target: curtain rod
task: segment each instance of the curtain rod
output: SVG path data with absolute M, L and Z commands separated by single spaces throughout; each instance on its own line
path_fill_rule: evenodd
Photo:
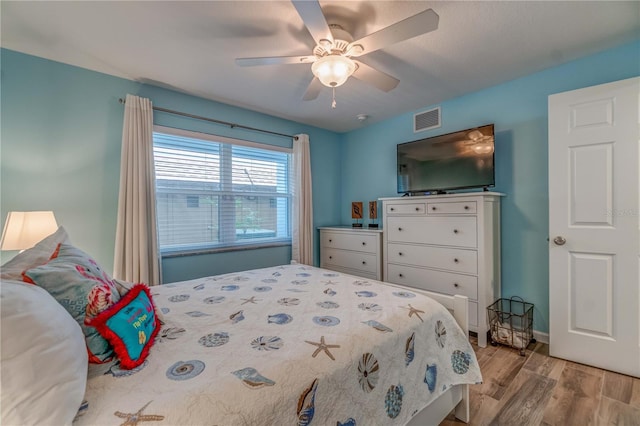
M 168 109 L 154 106 L 151 108 L 156 111 L 172 114 L 205 121 L 228 126 L 232 129 L 234 128 L 238 128 L 265 133 L 273 135 L 291 138 L 297 141 L 298 137 L 296 136 L 290 135 L 271 131 L 247 126 L 229 122 L 205 117 L 200 116 Z M 125 99 L 119 97 L 118 102 L 125 105 Z

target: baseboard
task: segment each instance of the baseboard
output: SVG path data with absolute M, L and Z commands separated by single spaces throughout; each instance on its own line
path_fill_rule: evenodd
M 537 341 L 542 343 L 549 344 L 549 334 L 535 330 L 533 332 L 533 336 Z
M 549 344 L 549 334 L 535 330 L 533 330 L 533 336 L 538 342 L 542 343 Z M 469 335 L 477 338 L 477 333 L 472 331 L 469 331 Z

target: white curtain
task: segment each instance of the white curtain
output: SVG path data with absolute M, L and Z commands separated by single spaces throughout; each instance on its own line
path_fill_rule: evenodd
M 292 261 L 313 266 L 313 222 L 312 199 L 312 187 L 310 158 L 309 137 L 305 134 L 299 134 L 293 142 L 293 193 L 292 214 L 293 218 L 292 227 Z
M 126 95 L 122 140 L 121 167 L 118 211 L 114 263 L 114 278 L 138 283 L 142 282 L 152 286 L 161 283 L 156 221 L 155 174 L 153 152 L 153 113 L 151 100 L 131 95 Z

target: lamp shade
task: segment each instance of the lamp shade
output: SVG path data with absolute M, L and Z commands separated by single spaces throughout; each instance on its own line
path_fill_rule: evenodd
M 5 224 L 0 243 L 0 250 L 24 250 L 32 247 L 40 241 L 57 230 L 57 223 L 54 215 L 52 211 L 33 211 L 29 212 L 9 212 Z
M 317 59 L 312 65 L 312 72 L 320 81 L 324 85 L 330 87 L 338 87 L 345 83 L 347 79 L 351 76 L 356 69 L 356 64 L 350 58 L 340 55 L 330 55 Z

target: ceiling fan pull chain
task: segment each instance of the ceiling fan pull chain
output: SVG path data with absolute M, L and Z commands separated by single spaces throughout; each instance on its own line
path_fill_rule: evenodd
M 336 108 L 335 91 L 335 87 L 332 88 L 333 96 L 332 103 L 331 107 L 334 109 Z

